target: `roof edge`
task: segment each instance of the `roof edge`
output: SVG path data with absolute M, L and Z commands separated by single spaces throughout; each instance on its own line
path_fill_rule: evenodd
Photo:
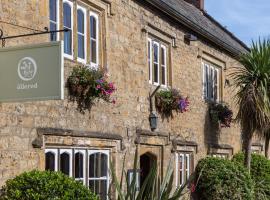
M 243 53 L 245 53 L 243 51 L 237 48 L 233 47 L 225 42 L 221 40 L 217 37 L 201 27 L 190 20 L 173 8 L 169 6 L 165 2 L 161 2 L 158 0 L 144 0 L 144 2 L 146 2 L 152 6 L 156 8 L 162 12 L 168 15 L 179 22 L 180 23 L 189 28 L 203 37 L 213 42 L 213 43 L 229 52 L 231 55 L 237 57 Z M 228 34 L 245 49 L 249 52 L 249 49 L 244 43 L 234 36 L 227 30 L 225 32 Z M 226 28 L 222 27 L 219 23 L 219 28 L 221 26 L 223 30 Z M 215 19 L 213 23 L 218 23 Z M 206 15 L 209 16 L 213 19 L 210 15 Z M 139 1 L 141 0 L 136 0 Z

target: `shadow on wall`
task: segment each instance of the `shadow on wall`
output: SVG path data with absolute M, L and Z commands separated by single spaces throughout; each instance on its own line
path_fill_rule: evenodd
M 214 123 L 211 119 L 210 112 L 210 104 L 207 104 L 207 108 L 205 113 L 204 132 L 204 142 L 206 147 L 207 145 L 208 149 L 209 149 L 212 144 L 218 144 L 219 142 L 220 133 L 221 133 L 220 129 L 220 125 L 218 123 Z

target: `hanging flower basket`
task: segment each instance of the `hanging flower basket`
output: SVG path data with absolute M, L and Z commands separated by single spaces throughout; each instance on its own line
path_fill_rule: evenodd
M 86 109 L 90 111 L 95 102 L 96 101 L 101 99 L 107 102 L 111 103 L 115 103 L 115 99 L 111 99 L 111 95 L 115 92 L 116 89 L 113 83 L 108 82 L 105 75 L 104 71 L 99 69 L 92 69 L 82 66 L 78 67 L 74 67 L 72 72 L 68 79 L 67 84 L 71 100 L 77 102 L 78 108 L 83 114 Z
M 224 103 L 218 103 L 210 105 L 210 115 L 212 122 L 217 123 L 218 123 L 222 126 L 220 127 L 230 127 L 231 125 L 233 114 L 232 110 Z
M 178 90 L 174 89 L 171 89 L 167 90 L 162 90 L 158 92 L 155 96 L 156 110 L 160 113 L 165 117 L 172 117 L 173 115 L 173 111 L 179 112 L 183 113 L 188 111 L 189 103 L 188 97 L 185 97 L 185 98 L 181 96 Z

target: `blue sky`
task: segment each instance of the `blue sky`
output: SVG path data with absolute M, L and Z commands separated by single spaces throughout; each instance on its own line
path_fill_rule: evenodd
M 240 39 L 248 45 L 250 45 L 252 40 L 256 40 L 260 37 L 264 38 L 265 37 L 270 37 L 270 0 L 205 0 L 205 10 L 218 21 L 230 31 L 234 34 Z

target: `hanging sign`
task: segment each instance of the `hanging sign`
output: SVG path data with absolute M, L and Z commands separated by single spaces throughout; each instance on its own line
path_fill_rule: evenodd
M 27 46 L 13 47 L 0 49 L 0 102 L 32 101 L 33 100 L 55 100 L 64 98 L 63 51 L 62 42 L 49 42 L 51 43 L 38 44 Z

